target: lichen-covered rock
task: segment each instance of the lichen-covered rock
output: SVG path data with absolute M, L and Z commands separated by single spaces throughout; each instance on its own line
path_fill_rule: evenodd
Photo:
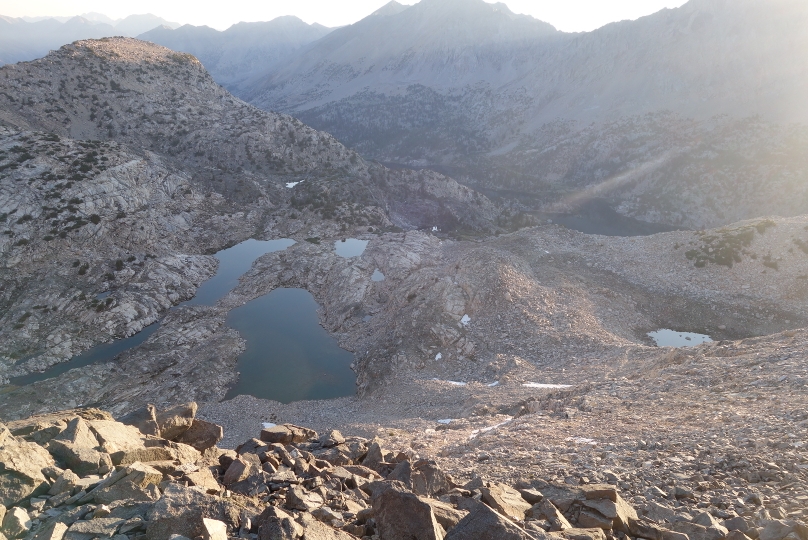
M 25 498 L 47 492 L 51 486 L 43 473 L 43 469 L 55 466 L 55 462 L 49 453 L 37 444 L 25 441 L 12 435 L 5 425 L 0 424 L 0 462 L 2 466 L 0 473 L 0 503 L 7 507 L 17 504 Z

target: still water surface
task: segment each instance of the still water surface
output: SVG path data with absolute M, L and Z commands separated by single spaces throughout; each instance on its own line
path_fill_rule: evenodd
M 713 341 L 710 336 L 702 334 L 685 332 L 680 332 L 668 329 L 662 329 L 646 334 L 652 338 L 658 347 L 686 347 L 693 346 Z

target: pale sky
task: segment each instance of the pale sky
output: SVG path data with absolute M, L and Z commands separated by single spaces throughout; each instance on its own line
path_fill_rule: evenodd
M 317 22 L 327 26 L 339 26 L 353 23 L 386 4 L 389 0 L 233 0 L 212 2 L 208 0 L 117 0 L 113 2 L 106 0 L 0 0 L 0 14 L 13 17 L 30 16 L 68 16 L 91 12 L 99 12 L 116 19 L 135 13 L 152 13 L 165 19 L 183 24 L 206 25 L 222 30 L 239 21 L 266 21 L 282 15 L 295 15 L 309 23 Z M 641 17 L 663 9 L 682 6 L 686 0 L 506 0 L 505 2 L 513 12 L 527 14 L 552 24 L 560 30 L 571 32 L 593 30 L 610 22 Z M 405 4 L 414 4 L 416 0 L 398 0 Z

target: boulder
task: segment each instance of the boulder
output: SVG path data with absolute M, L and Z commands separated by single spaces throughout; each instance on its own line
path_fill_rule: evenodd
M 638 518 L 636 510 L 623 499 L 619 495 L 615 495 L 614 498 L 590 499 L 582 501 L 582 505 L 596 512 L 612 521 L 611 525 L 607 528 L 613 528 L 618 531 L 629 532 L 629 520 Z M 608 527 L 594 526 L 605 529 Z M 592 514 L 589 515 L 596 517 Z
M 227 526 L 223 521 L 213 519 L 203 518 L 203 532 L 202 536 L 204 540 L 228 540 L 227 531 Z
M 531 509 L 531 505 L 525 501 L 517 490 L 507 485 L 499 483 L 491 483 L 481 489 L 482 495 L 482 500 L 489 506 L 499 513 L 517 520 L 524 520 L 526 512 Z
M 32 540 L 62 540 L 68 529 L 68 525 L 58 521 L 52 521 L 39 529 Z
M 486 539 L 509 540 L 535 540 L 535 537 L 523 530 L 504 516 L 498 513 L 484 504 L 478 503 L 472 505 L 470 512 L 451 529 L 446 536 L 444 540 L 473 540 Z
M 68 469 L 63 472 L 49 489 L 48 494 L 52 496 L 67 492 L 72 492 L 80 483 L 81 478 L 72 471 Z
M 113 421 L 90 421 L 89 427 L 98 442 L 100 450 L 111 455 L 114 461 L 120 462 L 120 460 L 115 457 L 127 451 L 144 448 L 146 439 L 144 436 L 136 427 Z
M 328 433 L 320 436 L 318 441 L 322 447 L 326 448 L 330 448 L 344 443 L 345 439 L 343 435 L 337 430 L 332 430 Z
M 561 531 L 572 527 L 559 509 L 551 502 L 545 498 L 540 502 L 532 506 L 527 512 L 527 516 L 536 519 L 545 519 L 550 522 L 552 531 Z
M 314 430 L 290 424 L 281 425 L 263 429 L 260 435 L 260 439 L 265 442 L 271 443 L 288 444 L 292 444 L 305 442 L 311 439 L 317 438 L 317 434 Z
M 381 466 L 384 462 L 384 451 L 377 441 L 373 441 L 368 448 L 367 453 L 361 464 L 365 467 L 380 473 Z
M 9 507 L 17 504 L 26 498 L 47 492 L 50 486 L 42 470 L 55 466 L 55 462 L 49 453 L 37 444 L 25 441 L 20 438 L 14 437 L 4 425 L 0 424 L 0 462 L 3 466 L 0 470 L 0 504 Z
M 224 434 L 222 426 L 195 418 L 189 428 L 181 435 L 177 438 L 177 442 L 183 443 L 191 446 L 201 452 L 213 447 L 223 439 Z
M 110 538 L 116 534 L 119 527 L 126 521 L 123 519 L 106 517 L 108 518 L 97 518 L 86 521 L 76 521 L 70 526 L 64 536 L 64 540 L 91 540 L 95 538 Z
M 437 496 L 447 493 L 452 487 L 447 476 L 437 465 L 433 460 L 419 460 L 414 463 L 411 477 L 414 492 L 419 495 L 426 496 Z
M 681 533 L 686 534 L 690 540 L 721 540 L 724 538 L 725 534 L 718 529 L 705 527 L 695 523 L 684 521 L 679 521 L 671 524 L 671 530 Z
M 295 522 L 291 515 L 276 507 L 268 506 L 256 519 L 256 525 L 258 528 L 258 540 L 299 540 L 303 535 L 304 531 L 302 526 Z
M 160 437 L 164 439 L 174 441 L 181 436 L 192 426 L 197 409 L 197 405 L 194 401 L 190 403 L 179 405 L 163 411 L 158 411 L 156 415 L 156 419 L 159 429 Z
M 421 498 L 422 501 L 430 505 L 437 521 L 447 532 L 451 529 L 469 513 L 466 511 L 459 510 L 448 504 L 435 499 Z
M 602 528 L 569 528 L 571 529 L 566 529 L 557 533 L 560 537 L 569 540 L 606 540 L 607 537 Z
M 763 527 L 763 531 L 760 531 L 759 540 L 781 540 L 795 530 L 793 524 L 783 520 L 767 520 L 762 523 Z
M 400 482 L 405 485 L 408 489 L 412 489 L 412 468 L 409 461 L 402 461 L 396 465 L 392 472 L 387 476 L 387 480 Z
M 116 501 L 123 500 L 138 502 L 151 502 L 161 498 L 157 486 L 163 481 L 163 474 L 153 467 L 140 463 L 134 463 L 124 468 L 120 479 L 106 486 L 97 488 L 89 494 L 97 504 L 108 504 Z
M 387 483 L 387 486 L 380 486 L 373 491 L 372 504 L 378 532 L 380 538 L 405 538 L 415 540 L 442 540 L 444 536 L 444 531 L 438 523 L 431 506 L 421 500 L 414 494 L 408 491 L 399 483 Z
M 2 522 L 2 532 L 9 538 L 17 538 L 25 536 L 31 530 L 32 522 L 27 511 L 19 507 L 13 507 L 6 512 Z
M 347 533 L 324 524 L 317 521 L 310 521 L 305 524 L 304 540 L 355 540 L 355 537 Z
M 157 421 L 157 412 L 154 405 L 149 404 L 128 414 L 120 418 L 119 422 L 128 425 L 133 426 L 145 435 L 160 436 L 159 427 Z
M 239 510 L 230 503 L 207 494 L 196 488 L 183 486 L 176 484 L 169 484 L 164 490 L 162 498 L 155 503 L 148 513 L 148 524 L 146 532 L 146 540 L 168 540 L 172 534 L 180 534 L 189 538 L 195 538 L 204 534 L 203 518 L 216 519 L 224 522 L 234 528 L 238 528 L 239 518 Z
M 306 491 L 302 486 L 290 486 L 286 494 L 286 508 L 293 510 L 300 510 L 309 512 L 317 508 L 320 508 L 324 503 L 322 496 L 317 493 Z
M 724 536 L 729 532 L 727 528 L 722 525 L 719 521 L 708 512 L 702 512 L 693 518 L 692 522 L 698 524 L 702 525 L 708 528 L 712 528 L 717 530 L 721 532 Z
M 107 462 L 109 458 L 104 458 L 99 450 L 99 442 L 84 419 L 76 417 L 69 422 L 67 428 L 48 443 L 48 451 L 57 459 L 80 476 L 98 473 L 100 468 Z

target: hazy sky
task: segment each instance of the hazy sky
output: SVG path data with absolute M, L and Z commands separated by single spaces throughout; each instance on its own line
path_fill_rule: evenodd
M 337 26 L 353 23 L 384 5 L 388 0 L 231 0 L 224 1 L 156 0 L 118 0 L 113 2 L 103 0 L 0 0 L 0 14 L 13 17 L 28 16 L 67 16 L 90 12 L 101 12 L 113 18 L 121 18 L 134 13 L 153 13 L 171 21 L 224 29 L 239 21 L 266 21 L 282 15 L 295 15 L 309 23 L 318 22 L 327 26 Z M 672 8 L 684 4 L 685 0 L 505 0 L 513 12 L 528 14 L 552 24 L 562 31 L 588 31 L 618 20 L 633 19 L 656 12 L 666 7 Z M 416 0 L 398 0 L 402 3 L 413 4 Z

